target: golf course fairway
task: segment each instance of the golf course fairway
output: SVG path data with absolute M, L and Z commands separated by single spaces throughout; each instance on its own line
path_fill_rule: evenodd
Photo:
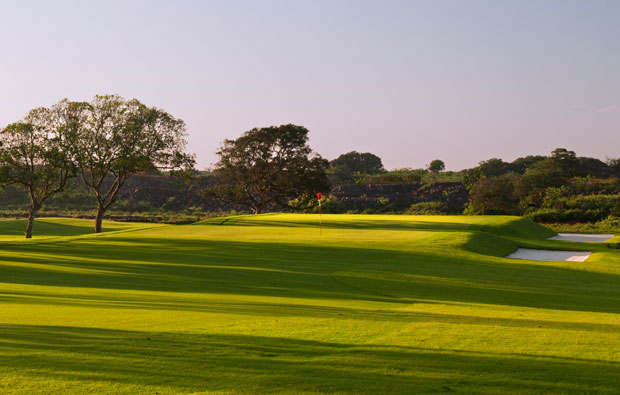
M 184 226 L 104 222 L 104 234 L 91 235 L 92 221 L 71 219 L 37 219 L 32 240 L 23 239 L 24 220 L 0 220 L 0 394 L 157 394 L 190 393 L 246 394 L 393 394 L 450 392 L 484 394 L 531 393 L 620 393 L 620 250 L 610 247 L 618 242 L 618 236 L 603 244 L 547 240 L 555 232 L 519 217 L 485 216 L 323 215 L 321 230 L 318 215 L 268 214 L 221 218 Z M 519 247 L 594 252 L 585 262 L 539 262 L 504 258 Z

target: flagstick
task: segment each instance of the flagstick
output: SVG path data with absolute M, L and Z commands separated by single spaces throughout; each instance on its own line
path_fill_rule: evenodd
M 320 199 L 318 200 L 319 206 L 319 213 L 320 229 L 320 235 L 322 235 L 322 216 L 321 205 L 321 201 Z

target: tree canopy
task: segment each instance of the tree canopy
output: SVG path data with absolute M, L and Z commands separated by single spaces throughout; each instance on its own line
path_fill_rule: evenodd
M 361 153 L 356 151 L 352 151 L 341 155 L 337 158 L 331 161 L 331 166 L 343 169 L 352 174 L 356 173 L 361 174 L 376 174 L 385 170 L 383 166 L 381 158 L 369 152 Z
M 185 147 L 186 128 L 183 121 L 175 118 L 163 110 L 146 106 L 135 99 L 126 100 L 116 95 L 95 96 L 91 103 L 73 103 L 65 101 L 58 103 L 59 112 L 71 116 L 77 124 L 69 136 L 74 160 L 83 181 L 93 192 L 97 201 L 97 211 L 95 223 L 95 233 L 101 232 L 102 219 L 106 210 L 114 203 L 119 190 L 131 174 L 157 169 L 187 169 L 193 167 L 194 158 L 184 152 Z
M 291 207 L 289 203 L 292 199 L 310 199 L 318 192 L 326 193 L 329 189 L 329 183 L 325 172 L 329 162 L 311 150 L 308 144 L 308 130 L 302 126 L 288 124 L 249 130 L 237 139 L 224 141 L 217 153 L 219 160 L 215 166 L 215 171 L 218 181 L 207 190 L 207 194 L 249 209 L 256 214 L 275 207 Z
M 54 121 L 53 112 L 45 108 L 39 108 L 31 111 L 24 120 L 9 125 L 0 131 L 0 184 L 8 185 L 16 184 L 26 189 L 29 199 L 29 214 L 26 232 L 26 238 L 31 238 L 35 216 L 49 197 L 63 190 L 66 185 L 68 178 L 74 174 L 75 166 L 67 154 L 65 129 L 57 127 Z
M 69 178 L 78 174 L 95 195 L 97 202 L 95 233 L 101 232 L 101 224 L 104 213 L 114 202 L 118 192 L 130 175 L 156 168 L 167 169 L 188 169 L 193 166 L 194 158 L 184 152 L 186 131 L 184 123 L 162 110 L 144 105 L 135 99 L 127 100 L 115 95 L 96 96 L 92 102 L 72 102 L 66 99 L 59 102 L 51 107 L 32 110 L 24 120 L 10 125 L 1 131 L 2 141 L 0 149 L 0 182 L 7 184 L 18 184 L 27 189 L 30 199 L 30 215 L 27 230 L 27 237 L 31 237 L 33 218 L 46 199 L 64 188 Z
M 428 166 L 428 170 L 434 173 L 437 173 L 445 170 L 445 164 L 442 160 L 436 159 L 432 161 L 431 161 Z

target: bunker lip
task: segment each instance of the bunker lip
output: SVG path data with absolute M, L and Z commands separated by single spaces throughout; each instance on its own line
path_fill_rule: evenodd
M 561 261 L 584 262 L 591 254 L 591 252 L 575 251 L 562 251 L 544 250 L 520 248 L 518 250 L 505 257 L 512 259 L 522 259 L 540 261 Z
M 609 240 L 615 236 L 614 234 L 599 234 L 577 233 L 558 233 L 558 235 L 548 238 L 548 240 L 564 241 L 583 242 L 605 242 Z

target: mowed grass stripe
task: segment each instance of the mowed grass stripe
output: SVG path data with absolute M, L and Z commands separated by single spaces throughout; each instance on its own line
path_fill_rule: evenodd
M 14 242 L 16 223 L 0 219 L 0 240 L 11 237 L 11 243 L 0 248 L 0 393 L 427 393 L 452 391 L 466 393 L 617 393 L 620 370 L 620 253 L 603 245 L 587 246 L 595 254 L 584 263 L 516 261 L 502 257 L 522 246 L 565 248 L 566 243 L 544 240 L 554 233 L 525 219 L 508 217 L 323 215 L 323 230 L 319 230 L 317 215 L 278 214 L 211 220 L 192 225 L 154 227 L 150 224 L 108 225 L 117 232 L 89 237 L 91 221 L 45 219 L 36 223 L 47 234 L 39 236 L 64 242 L 42 243 Z

